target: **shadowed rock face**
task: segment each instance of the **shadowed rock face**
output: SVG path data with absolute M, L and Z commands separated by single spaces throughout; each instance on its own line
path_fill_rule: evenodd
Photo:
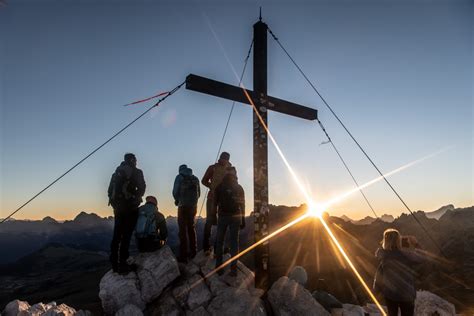
M 312 296 L 302 285 L 297 282 L 286 277 L 281 277 L 278 281 L 273 284 L 268 293 L 268 299 L 276 316 L 291 315 L 303 315 L 326 316 L 330 315 Z
M 267 315 L 260 296 L 264 293 L 254 288 L 254 274 L 239 261 L 237 267 L 237 276 L 228 275 L 229 268 L 224 268 L 224 275 L 212 274 L 216 261 L 210 256 L 205 256 L 203 252 L 199 252 L 193 260 L 187 264 L 178 264 L 170 248 L 166 246 L 156 252 L 140 254 L 132 260 L 138 267 L 137 271 L 124 276 L 109 271 L 105 274 L 100 283 L 100 290 L 99 294 L 104 312 L 108 315 L 130 313 L 134 315 L 139 315 L 138 311 L 153 315 L 249 315 Z M 228 254 L 224 259 L 229 259 Z

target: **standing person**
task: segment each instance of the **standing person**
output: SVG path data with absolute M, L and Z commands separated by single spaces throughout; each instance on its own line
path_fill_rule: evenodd
M 166 242 L 168 235 L 166 220 L 163 214 L 159 212 L 157 200 L 155 196 L 147 196 L 145 200 L 145 204 L 139 207 L 138 212 L 138 217 L 135 229 L 136 244 L 139 252 L 152 252 L 161 248 Z
M 213 225 L 217 225 L 216 201 L 214 196 L 215 190 L 222 181 L 226 173 L 227 168 L 232 166 L 230 162 L 230 154 L 226 152 L 222 152 L 218 161 L 218 162 L 208 167 L 201 181 L 203 185 L 209 188 L 209 192 L 207 197 L 206 210 L 206 222 L 204 228 L 203 245 L 203 249 L 206 254 L 210 255 L 210 244 L 211 230 Z
M 135 155 L 131 153 L 124 154 L 124 161 L 116 169 L 112 176 L 108 189 L 109 205 L 112 205 L 114 212 L 114 230 L 111 245 L 111 250 L 110 259 L 113 271 L 123 274 L 126 274 L 132 270 L 133 266 L 127 264 L 126 260 L 129 256 L 129 246 L 132 234 L 136 224 L 138 213 L 138 207 L 142 201 L 146 186 L 144 179 L 143 172 L 136 167 L 137 161 Z
M 401 312 L 401 316 L 413 316 L 414 312 L 414 302 L 416 297 L 415 276 L 414 266 L 422 262 L 422 258 L 416 251 L 410 250 L 411 246 L 407 244 L 406 248 L 402 248 L 402 239 L 398 230 L 392 229 L 386 229 L 383 235 L 382 246 L 376 252 L 376 256 L 380 263 L 379 264 L 374 282 L 374 287 L 377 291 L 381 291 L 384 296 L 389 316 L 397 316 L 399 307 Z M 405 240 L 413 242 L 413 238 Z
M 178 221 L 180 245 L 180 253 L 178 261 L 183 262 L 187 262 L 188 258 L 192 258 L 196 255 L 197 241 L 194 221 L 197 210 L 197 203 L 200 196 L 200 188 L 199 179 L 193 175 L 192 170 L 183 164 L 179 168 L 179 174 L 176 176 L 173 188 L 173 196 L 178 207 Z M 188 243 L 189 245 L 189 254 L 188 251 Z
M 238 184 L 236 171 L 234 167 L 229 167 L 228 172 L 225 176 L 221 184 L 215 189 L 215 197 L 217 206 L 218 220 L 216 242 L 216 268 L 222 264 L 223 256 L 223 248 L 226 231 L 229 229 L 230 252 L 232 257 L 236 256 L 239 251 L 239 228 L 241 229 L 245 228 L 245 200 L 243 187 Z M 231 264 L 231 269 L 230 276 L 237 276 L 237 262 L 235 259 Z M 217 272 L 222 275 L 222 269 Z

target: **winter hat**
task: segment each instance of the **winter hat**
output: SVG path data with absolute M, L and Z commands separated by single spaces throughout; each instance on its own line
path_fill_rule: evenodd
M 155 205 L 156 207 L 157 205 L 157 199 L 153 196 L 147 196 L 145 200 L 147 202 L 145 203 L 150 203 Z
M 181 172 L 185 170 L 186 168 L 187 170 L 187 165 L 185 164 L 183 164 L 179 166 L 179 172 Z
M 224 160 L 229 161 L 230 157 L 230 154 L 227 152 L 223 152 L 220 154 L 220 158 L 218 158 Z

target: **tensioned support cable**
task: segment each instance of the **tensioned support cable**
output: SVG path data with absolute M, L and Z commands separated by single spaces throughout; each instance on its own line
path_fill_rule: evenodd
M 141 118 L 162 102 L 181 88 L 185 83 L 184 81 L 173 89 L 163 97 L 157 101 L 154 105 L 149 108 L 121 129 L 109 138 L 103 143 L 97 147 L 83 158 L 62 174 L 45 187 L 40 191 L 19 207 L 13 212 L 1 221 L 0 224 L 6 221 L 23 208 L 56 183 L 70 172 L 77 167 L 111 141 L 132 125 Z
M 225 127 L 220 143 L 215 160 L 215 162 L 217 162 L 219 157 L 228 128 L 233 112 L 235 105 L 236 101 L 233 101 L 232 104 L 231 109 L 229 113 Z M 241 74 L 239 81 L 239 87 L 243 79 L 251 52 L 253 47 L 254 41 L 255 40 L 252 40 L 246 57 L 244 61 L 244 65 Z M 205 196 L 201 204 L 201 205 L 198 217 L 200 217 L 209 192 L 209 188 L 208 190 L 207 188 Z
M 327 131 L 319 119 L 317 119 L 317 121 L 322 130 L 326 136 L 328 140 L 328 143 L 330 143 L 336 153 L 351 177 L 357 188 L 361 187 L 360 186 L 354 176 L 350 169 L 332 140 Z M 372 206 L 362 189 L 359 190 L 367 204 L 377 219 L 379 217 Z
M 440 252 L 440 253 L 444 255 L 442 249 L 426 228 L 417 217 L 411 209 L 390 182 L 384 175 L 357 140 L 342 121 L 318 90 L 294 59 L 285 48 L 269 27 L 268 29 L 269 33 L 291 61 L 300 73 L 315 92 L 344 129 L 364 155 L 384 180 L 389 187 L 413 217 L 417 223 L 423 230 Z

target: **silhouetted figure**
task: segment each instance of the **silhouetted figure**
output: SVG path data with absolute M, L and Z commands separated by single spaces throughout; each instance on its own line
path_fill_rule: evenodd
M 160 249 L 166 242 L 168 234 L 165 218 L 163 214 L 159 212 L 157 200 L 154 196 L 147 196 L 145 204 L 139 207 L 138 212 L 138 219 L 135 228 L 135 234 L 137 247 L 140 252 L 151 252 Z
M 218 162 L 208 167 L 202 179 L 202 184 L 209 188 L 209 192 L 207 197 L 206 210 L 206 221 L 204 229 L 203 244 L 203 249 L 206 253 L 210 254 L 210 244 L 211 230 L 213 225 L 217 225 L 216 201 L 215 198 L 215 190 L 222 181 L 226 173 L 226 168 L 231 167 L 231 163 L 229 162 L 230 154 L 226 152 L 222 152 L 218 161 Z
M 406 248 L 402 248 L 402 239 L 399 232 L 394 229 L 386 229 L 383 236 L 382 247 L 376 251 L 376 256 L 380 262 L 376 274 L 374 282 L 374 289 L 381 292 L 384 296 L 389 316 L 397 316 L 399 307 L 402 316 L 412 316 L 414 313 L 414 302 L 416 297 L 415 276 L 414 266 L 422 262 L 423 258 L 415 251 L 409 250 L 410 246 L 408 243 Z
M 177 261 L 183 262 L 187 262 L 188 258 L 192 258 L 196 255 L 197 241 L 195 227 L 195 218 L 197 211 L 197 203 L 200 196 L 200 186 L 199 179 L 193 175 L 192 170 L 183 164 L 179 168 L 179 174 L 176 176 L 173 188 L 173 196 L 178 207 L 178 219 L 180 248 L 180 254 Z M 189 254 L 188 251 L 188 243 L 189 245 Z
M 108 190 L 109 204 L 114 208 L 114 227 L 113 238 L 111 244 L 111 249 L 110 260 L 112 265 L 113 271 L 125 274 L 131 271 L 132 266 L 128 265 L 126 261 L 129 256 L 129 246 L 132 234 L 136 224 L 138 213 L 138 207 L 142 201 L 142 197 L 145 191 L 146 186 L 142 171 L 136 167 L 137 159 L 133 153 L 128 153 L 124 155 L 124 160 L 116 170 L 112 176 Z
M 218 267 L 222 264 L 223 256 L 223 248 L 226 231 L 229 230 L 230 253 L 232 257 L 236 256 L 239 251 L 239 228 L 241 229 L 245 228 L 245 200 L 243 188 L 238 184 L 236 171 L 234 167 L 229 167 L 221 184 L 215 189 L 215 197 L 217 206 L 218 220 L 216 242 L 216 267 Z M 237 275 L 237 262 L 235 259 L 231 264 L 231 271 L 230 275 L 235 276 Z M 218 271 L 221 274 L 223 270 Z

